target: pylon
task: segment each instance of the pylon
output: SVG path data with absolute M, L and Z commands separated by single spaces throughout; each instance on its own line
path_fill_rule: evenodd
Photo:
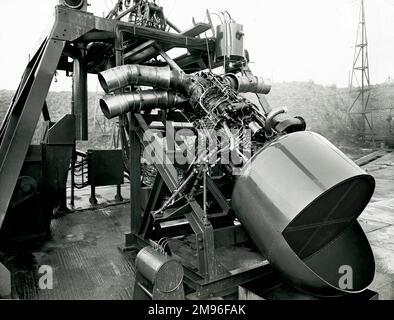
M 368 45 L 366 23 L 364 0 L 361 0 L 360 12 L 360 16 L 357 33 L 352 70 L 350 85 L 351 94 L 357 93 L 356 97 L 348 110 L 348 116 L 351 122 L 353 129 L 357 129 L 357 134 L 364 139 L 366 138 L 366 126 L 368 126 L 372 135 L 372 140 L 374 140 L 374 133 L 372 119 L 372 112 L 369 108 L 370 100 L 370 75 L 368 51 Z M 367 118 L 369 114 L 370 119 Z

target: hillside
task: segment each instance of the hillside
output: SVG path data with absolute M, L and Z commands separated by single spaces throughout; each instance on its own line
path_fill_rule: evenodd
M 286 106 L 291 115 L 301 115 L 307 120 L 308 130 L 315 131 L 325 136 L 334 143 L 341 147 L 360 143 L 355 139 L 347 117 L 347 110 L 353 98 L 350 97 L 348 89 L 339 89 L 333 86 L 329 87 L 316 84 L 312 82 L 292 82 L 288 83 L 274 83 L 271 93 L 266 97 L 272 108 Z M 381 110 L 372 112 L 372 120 L 376 135 L 384 136 L 388 134 L 390 124 L 388 118 L 394 115 L 394 111 L 392 101 L 394 101 L 394 84 L 389 83 L 371 87 L 371 108 Z M 105 120 L 98 107 L 99 94 L 89 92 L 89 99 L 90 112 L 89 118 L 91 141 L 80 146 L 85 149 L 89 147 L 98 147 L 102 148 L 111 147 L 112 139 L 112 123 Z M 61 116 L 71 111 L 71 92 L 49 92 L 47 100 L 51 116 L 53 121 L 59 120 Z M 8 90 L 0 90 L 0 119 L 2 120 L 13 96 L 13 92 Z
M 89 127 L 90 141 L 88 142 L 79 143 L 79 148 L 86 150 L 89 148 L 110 148 L 112 144 L 112 124 L 105 119 L 98 106 L 99 95 L 90 91 L 88 99 L 90 108 L 89 109 Z M 60 120 L 62 116 L 68 113 L 71 113 L 71 92 L 50 92 L 47 97 L 47 103 L 51 118 L 51 121 L 56 121 Z M 14 92 L 9 90 L 0 90 L 0 119 L 2 122 L 14 94 Z M 40 139 L 40 135 L 42 124 L 42 118 L 37 128 L 35 138 L 33 139 L 33 143 L 37 143 Z
M 339 89 L 333 86 L 329 87 L 318 85 L 311 82 L 276 83 L 267 98 L 272 107 L 286 106 L 291 114 L 303 116 L 307 121 L 308 129 L 322 134 L 337 144 L 354 143 L 353 139 L 354 131 L 351 127 L 347 114 L 347 110 L 355 98 L 355 94 L 350 95 L 348 89 Z M 394 109 L 389 109 L 394 107 L 394 84 L 383 84 L 376 86 L 372 86 L 370 92 L 370 101 L 369 108 L 374 110 L 368 116 L 368 120 L 372 123 L 376 138 L 381 139 L 389 134 L 390 124 L 388 120 L 389 116 L 394 116 Z M 356 105 L 353 109 L 356 113 L 360 105 Z

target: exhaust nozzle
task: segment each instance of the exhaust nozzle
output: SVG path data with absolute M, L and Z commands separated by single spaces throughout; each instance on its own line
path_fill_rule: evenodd
M 125 65 L 117 67 L 99 73 L 98 78 L 101 86 L 106 93 L 110 93 L 130 85 L 139 86 L 148 86 L 168 90 L 172 88 L 176 88 L 183 79 L 183 75 L 177 71 L 171 70 L 170 67 L 155 67 L 139 65 Z
M 145 91 L 136 92 L 114 95 L 109 95 L 99 100 L 99 102 L 101 109 L 106 118 L 111 119 L 129 112 L 139 112 L 143 110 L 156 109 L 154 108 L 168 109 L 188 100 L 180 95 L 165 91 L 147 90 Z
M 244 76 L 236 75 L 232 73 L 225 75 L 225 79 L 229 85 L 233 87 L 238 93 L 250 93 L 265 94 L 269 94 L 272 86 L 269 80 L 266 80 L 260 77 L 254 76 Z

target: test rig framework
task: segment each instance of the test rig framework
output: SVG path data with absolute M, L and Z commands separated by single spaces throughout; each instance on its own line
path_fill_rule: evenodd
M 264 96 L 271 88 L 269 82 L 253 75 L 249 67 L 249 55 L 244 48 L 243 26 L 235 22 L 226 11 L 223 15 L 224 21 L 215 28 L 207 11 L 208 23 L 196 23 L 188 30 L 182 31 L 166 18 L 163 9 L 154 2 L 145 0 L 119 1 L 105 19 L 87 12 L 87 2 L 82 0 L 61 0 L 55 11 L 56 20 L 52 30 L 29 63 L 0 130 L 0 220 L 2 244 L 9 243 L 12 239 L 47 233 L 53 210 L 67 207 L 65 190 L 70 163 L 75 167 L 75 140 L 88 140 L 87 74 L 96 74 L 106 95 L 100 101 L 101 110 L 108 119 L 117 119 L 122 143 L 122 160 L 118 169 L 127 172 L 131 184 L 130 231 L 126 236 L 124 250 L 137 249 L 135 298 L 202 298 L 234 294 L 242 284 L 256 282 L 266 293 L 283 281 L 292 287 L 317 297 L 357 297 L 366 291 L 374 276 L 374 259 L 368 241 L 357 220 L 373 195 L 375 180 L 323 137 L 307 130 L 303 117 L 286 117 L 286 108 L 271 109 Z M 58 69 L 73 76 L 73 111 L 56 124 L 50 122 L 46 99 L 54 74 Z M 41 146 L 30 146 L 41 112 L 48 124 Z M 37 207 L 36 215 L 29 214 L 31 231 L 21 229 L 21 216 Z M 343 281 L 343 266 L 352 270 L 351 284 Z M 173 49 L 183 49 L 184 53 L 172 58 L 168 52 Z M 146 166 L 150 167 L 151 182 L 146 182 Z

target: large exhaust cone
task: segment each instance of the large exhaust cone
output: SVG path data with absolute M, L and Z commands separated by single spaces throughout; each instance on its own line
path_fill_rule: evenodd
M 235 186 L 232 198 L 232 206 L 238 218 L 242 223 L 255 243 L 273 267 L 293 286 L 303 291 L 320 296 L 337 296 L 347 293 L 355 293 L 365 290 L 373 280 L 375 268 L 374 258 L 366 236 L 356 220 L 371 199 L 375 186 L 374 178 L 365 172 L 322 136 L 311 132 L 297 132 L 277 139 L 254 156 L 244 169 Z

